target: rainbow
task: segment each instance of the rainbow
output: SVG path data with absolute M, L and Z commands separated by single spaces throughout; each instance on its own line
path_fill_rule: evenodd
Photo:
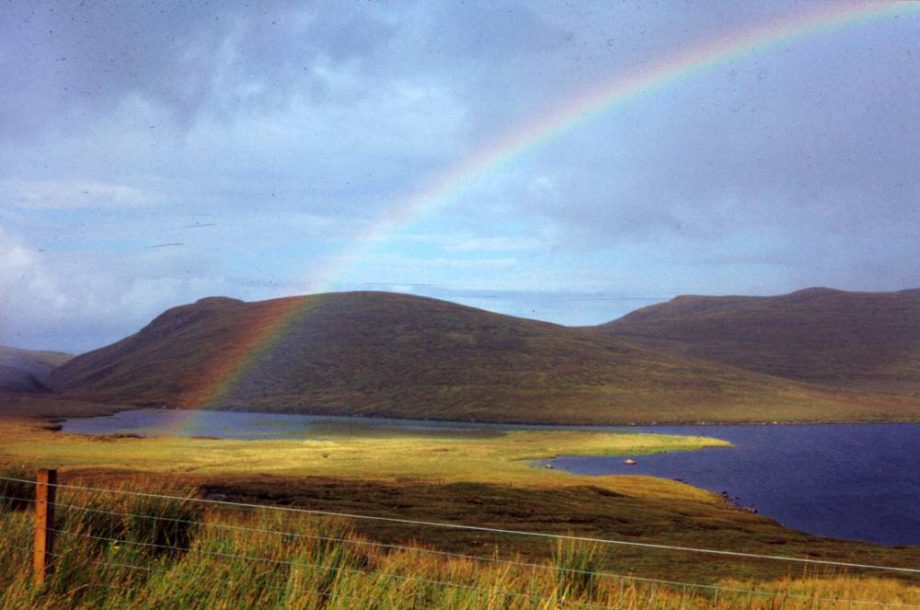
M 418 219 L 448 204 L 486 175 L 498 173 L 523 155 L 562 137 L 573 130 L 643 96 L 647 96 L 720 66 L 790 42 L 920 11 L 920 4 L 881 0 L 876 2 L 832 2 L 820 5 L 817 9 L 793 15 L 782 20 L 732 34 L 726 37 L 682 52 L 614 79 L 586 92 L 522 128 L 506 133 L 486 147 L 432 179 L 413 195 L 381 216 L 351 250 L 328 262 L 323 273 L 309 282 L 307 293 L 327 291 L 333 280 L 362 260 L 374 246 Z M 183 398 L 184 407 L 205 408 L 217 406 L 260 357 L 269 351 L 290 326 L 303 318 L 316 306 L 317 298 L 305 299 L 280 299 L 271 303 L 270 314 L 256 324 L 230 351 L 221 354 L 221 359 L 200 382 L 198 389 Z

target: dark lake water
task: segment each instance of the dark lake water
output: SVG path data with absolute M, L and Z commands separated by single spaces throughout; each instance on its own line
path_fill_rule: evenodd
M 733 447 L 632 457 L 638 462 L 632 467 L 622 463 L 627 456 L 613 457 L 563 456 L 546 461 L 556 468 L 585 475 L 640 474 L 679 479 L 693 485 L 718 492 L 725 492 L 739 504 L 757 508 L 759 512 L 795 529 L 826 536 L 871 541 L 889 545 L 920 544 L 920 424 L 843 424 L 829 425 L 596 427 L 588 429 L 623 432 L 703 435 L 732 441 Z M 255 440 L 306 438 L 331 431 L 365 434 L 409 434 L 469 437 L 500 434 L 511 429 L 554 429 L 550 426 L 511 426 L 406 420 L 202 411 L 196 412 L 147 409 L 122 412 L 111 416 L 65 420 L 64 432 L 91 434 L 135 434 L 143 436 L 181 435 Z
M 920 544 L 920 424 L 888 424 L 838 425 L 717 426 L 658 426 L 635 429 L 658 433 L 706 435 L 731 441 L 734 447 L 635 457 L 637 465 L 625 466 L 623 457 L 592 457 L 564 456 L 548 461 L 555 467 L 575 473 L 594 475 L 631 473 L 681 479 L 695 486 L 719 492 L 725 491 L 740 504 L 757 508 L 759 512 L 795 529 L 825 536 L 871 541 L 889 545 Z

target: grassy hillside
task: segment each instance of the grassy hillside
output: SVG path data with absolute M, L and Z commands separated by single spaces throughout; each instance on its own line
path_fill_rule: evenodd
M 660 349 L 785 378 L 839 387 L 907 393 L 920 399 L 920 290 L 883 293 L 860 293 L 814 288 L 774 297 L 719 297 L 683 296 L 666 303 L 643 308 L 613 322 L 597 327 L 605 334 L 629 339 L 650 348 Z
M 71 355 L 58 352 L 36 351 L 0 346 L 0 390 L 30 393 L 48 391 L 47 384 L 51 371 L 71 358 Z
M 329 294 L 250 303 L 218 297 L 168 310 L 135 335 L 105 348 L 77 357 L 53 373 L 52 384 L 70 398 L 93 401 L 193 407 L 209 407 L 490 421 L 593 423 L 782 420 L 809 420 L 905 418 L 917 415 L 901 405 L 858 400 L 797 383 L 670 354 L 647 351 L 617 337 L 491 313 L 438 300 L 396 294 L 367 292 Z

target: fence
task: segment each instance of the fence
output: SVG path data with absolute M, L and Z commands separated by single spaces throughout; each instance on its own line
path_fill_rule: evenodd
M 176 494 L 60 483 L 54 470 L 40 470 L 36 479 L 0 475 L 0 509 L 6 508 L 6 518 L 0 520 L 0 608 L 20 600 L 26 607 L 130 607 L 463 608 L 598 608 L 603 609 L 692 608 L 920 608 L 920 589 L 891 578 L 920 576 L 918 568 L 744 552 L 504 529 L 484 526 L 241 503 Z M 644 553 L 676 553 L 729 562 L 775 562 L 800 568 L 803 573 L 780 582 L 705 583 L 605 570 L 607 555 L 617 548 Z M 433 529 L 449 541 L 458 535 L 524 539 L 552 544 L 551 558 L 543 561 L 504 555 L 498 546 L 487 556 L 404 543 L 392 543 L 356 535 L 351 527 L 357 522 L 379 528 Z M 29 549 L 33 566 L 31 579 L 24 575 Z

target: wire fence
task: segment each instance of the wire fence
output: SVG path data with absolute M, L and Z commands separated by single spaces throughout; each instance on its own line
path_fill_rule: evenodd
M 106 493 L 128 496 L 161 499 L 241 509 L 271 510 L 306 515 L 390 523 L 404 525 L 430 527 L 496 534 L 506 534 L 578 542 L 705 554 L 737 558 L 756 559 L 845 568 L 886 571 L 920 575 L 920 568 L 879 565 L 776 555 L 772 555 L 632 541 L 507 529 L 481 526 L 339 512 L 294 507 L 234 502 L 206 498 L 184 497 L 155 493 L 86 486 L 69 485 L 57 483 L 56 488 L 98 493 Z M 35 485 L 33 480 L 0 476 L 0 480 Z
M 347 589 L 373 588 L 376 596 L 401 595 L 397 608 L 441 608 L 453 594 L 473 605 L 455 607 L 629 609 L 650 607 L 699 608 L 920 608 L 920 602 L 868 599 L 852 595 L 831 596 L 820 590 L 796 591 L 791 580 L 785 589 L 766 579 L 759 587 L 663 578 L 604 570 L 604 551 L 614 548 L 713 557 L 732 562 L 774 562 L 813 569 L 826 578 L 854 573 L 906 577 L 920 576 L 920 568 L 767 554 L 541 532 L 230 501 L 89 485 L 53 484 L 58 495 L 46 503 L 54 510 L 55 523 L 48 528 L 57 544 L 49 555 L 56 567 L 55 579 L 72 578 L 75 569 L 62 569 L 78 562 L 82 576 L 97 574 L 76 585 L 89 590 L 108 587 L 122 596 L 143 596 L 153 579 L 168 577 L 180 562 L 194 559 L 202 565 L 231 567 L 239 573 L 265 573 L 258 594 L 290 594 L 292 577 L 307 574 L 296 590 L 298 596 L 314 596 L 316 608 L 366 605 L 368 598 Z M 356 522 L 432 529 L 444 532 L 544 540 L 556 544 L 551 559 L 542 562 L 499 554 L 476 555 L 411 544 L 396 544 L 357 536 L 348 526 Z M 0 517 L 4 506 L 23 510 L 36 505 L 34 480 L 0 475 Z M 2 599 L 2 564 L 0 560 L 0 603 Z

